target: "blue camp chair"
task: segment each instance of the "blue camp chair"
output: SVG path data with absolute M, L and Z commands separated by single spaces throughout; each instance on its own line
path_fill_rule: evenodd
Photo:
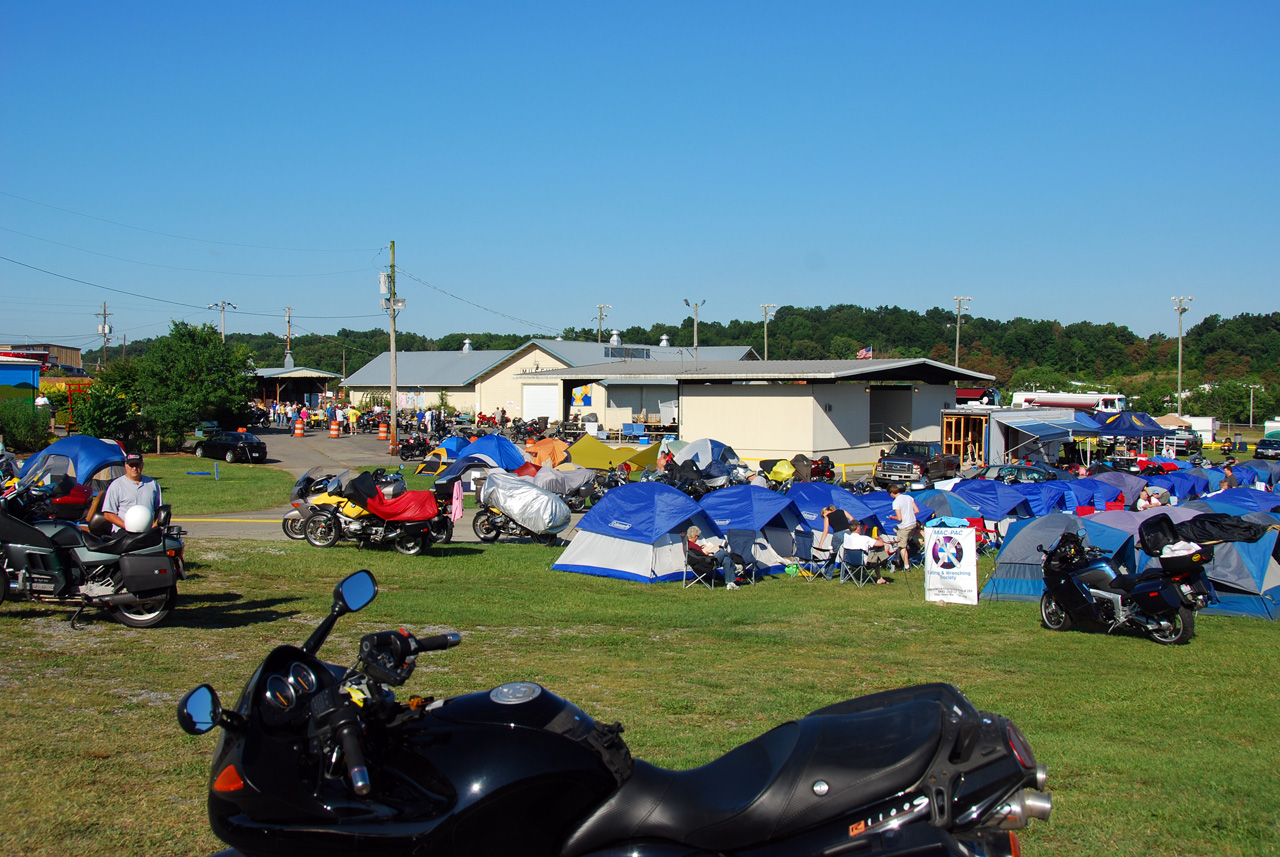
M 840 553 L 840 583 L 852 582 L 859 588 L 863 587 L 869 581 L 875 579 L 875 575 L 868 567 L 866 557 L 863 551 L 842 547 Z

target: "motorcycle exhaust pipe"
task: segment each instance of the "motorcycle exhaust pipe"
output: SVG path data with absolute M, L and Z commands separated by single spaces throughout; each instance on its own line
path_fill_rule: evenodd
M 1013 795 L 1009 801 L 997 809 L 983 826 L 1004 830 L 1015 830 L 1025 828 L 1033 818 L 1048 821 L 1052 807 L 1052 794 L 1027 789 L 1023 789 Z

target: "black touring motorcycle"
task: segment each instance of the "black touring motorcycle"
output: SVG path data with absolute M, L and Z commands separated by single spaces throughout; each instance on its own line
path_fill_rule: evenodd
M 673 772 L 631 757 L 619 724 L 599 724 L 579 708 L 535 683 L 517 682 L 448 699 L 395 696 L 423 652 L 450 648 L 461 641 L 455 632 L 419 639 L 402 629 L 365 634 L 353 668 L 324 663 L 315 655 L 341 615 L 365 607 L 377 594 L 371 573 L 358 571 L 336 586 L 332 610 L 301 647 L 279 646 L 266 657 L 229 711 L 208 684 L 193 689 L 178 704 L 178 723 L 191 735 L 222 727 L 209 780 L 208 810 L 214 834 L 233 847 L 220 857 L 239 855 L 522 855 L 526 857 L 713 857 L 717 855 L 923 854 L 971 857 L 1020 853 L 1015 831 L 1050 815 L 1051 799 L 1043 790 L 1045 774 L 1020 731 L 1007 718 L 979 711 L 950 684 L 923 685 L 847 700 L 782 725 L 698 769 Z
M 1186 644 L 1194 634 L 1194 614 L 1217 599 L 1204 573 L 1204 565 L 1213 558 L 1212 548 L 1188 544 L 1181 555 L 1165 556 L 1165 548 L 1180 541 L 1174 524 L 1166 513 L 1145 520 L 1138 529 L 1138 546 L 1148 554 L 1158 558 L 1158 566 L 1138 574 L 1124 574 L 1104 551 L 1087 545 L 1079 532 L 1065 532 L 1047 550 L 1041 545 L 1043 577 L 1046 590 L 1041 598 L 1041 615 L 1045 626 L 1052 630 L 1067 630 L 1076 622 L 1100 625 L 1111 631 L 1127 626 L 1146 634 L 1160 644 Z

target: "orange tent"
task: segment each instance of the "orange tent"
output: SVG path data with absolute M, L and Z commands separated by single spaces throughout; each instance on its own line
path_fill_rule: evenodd
M 526 449 L 533 462 L 540 466 L 549 465 L 555 467 L 567 459 L 566 452 L 568 444 L 556 438 L 544 438 Z

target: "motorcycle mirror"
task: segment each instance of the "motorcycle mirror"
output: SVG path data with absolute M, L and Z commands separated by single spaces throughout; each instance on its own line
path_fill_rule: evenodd
M 377 593 L 377 585 L 375 579 L 369 570 L 359 570 L 339 583 L 334 589 L 334 609 L 339 610 L 343 613 L 359 611 L 373 601 Z
M 164 504 L 159 507 L 157 515 L 157 525 L 162 529 L 166 528 L 170 525 L 172 509 L 170 504 Z
M 222 721 L 222 707 L 216 691 L 209 684 L 202 684 L 188 692 L 180 701 L 177 710 L 177 719 L 183 731 L 191 735 L 200 735 L 209 732 Z

